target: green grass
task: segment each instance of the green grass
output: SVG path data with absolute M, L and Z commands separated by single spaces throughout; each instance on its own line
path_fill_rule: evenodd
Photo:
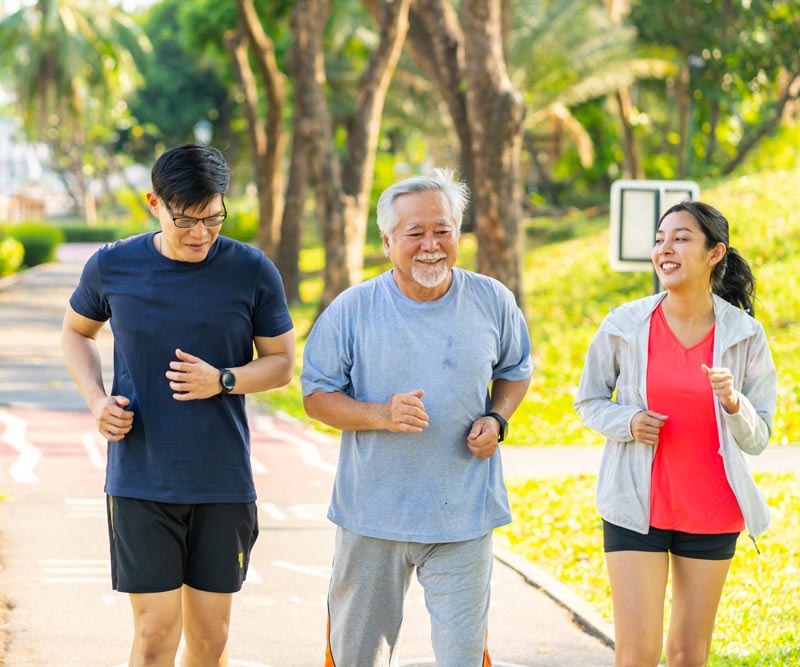
M 797 512 L 797 499 L 800 494 L 800 478 L 796 473 L 758 474 L 757 480 L 773 512 L 773 524 L 769 531 L 758 538 L 759 556 L 749 539 L 742 537 L 728 577 L 718 614 L 709 667 L 784 667 L 800 663 L 800 556 L 800 518 Z M 589 602 L 611 622 L 611 603 L 602 550 L 602 525 L 594 504 L 595 475 L 511 482 L 509 486 L 514 522 L 496 532 L 508 540 L 510 548 L 535 563 Z
M 565 218 L 530 220 L 525 265 L 525 311 L 531 334 L 536 366 L 527 398 L 514 416 L 510 433 L 510 444 L 600 444 L 600 437 L 583 427 L 571 407 L 589 341 L 610 307 L 651 293 L 652 283 L 651 273 L 617 273 L 608 265 L 609 217 L 586 217 L 577 212 Z M 752 263 L 758 283 L 757 316 L 766 329 L 778 370 L 778 405 L 772 443 L 800 443 L 800 412 L 795 408 L 800 402 L 800 291 L 795 287 L 800 270 L 800 169 L 765 172 L 714 183 L 701 183 L 701 198 L 719 207 L 731 222 L 731 243 Z M 298 365 L 302 359 L 302 347 L 315 316 L 321 288 L 319 273 L 325 259 L 320 247 L 308 247 L 301 254 L 301 269 L 308 277 L 300 287 L 305 304 L 292 309 L 298 333 Z M 293 382 L 286 388 L 262 395 L 259 399 L 273 409 L 279 409 L 298 418 L 304 418 L 298 366 Z M 474 269 L 477 250 L 474 235 L 465 234 L 461 243 L 459 266 Z M 378 246 L 370 245 L 365 253 L 371 258 L 365 277 L 374 275 L 388 267 Z

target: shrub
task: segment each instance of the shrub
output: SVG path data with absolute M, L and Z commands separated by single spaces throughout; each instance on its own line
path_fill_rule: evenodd
M 23 245 L 24 249 L 23 264 L 28 268 L 54 260 L 57 246 L 64 241 L 64 234 L 60 229 L 43 223 L 24 223 L 7 227 L 8 234 Z
M 19 241 L 9 236 L 0 236 L 0 277 L 12 274 L 16 272 L 22 264 L 24 253 L 24 247 Z

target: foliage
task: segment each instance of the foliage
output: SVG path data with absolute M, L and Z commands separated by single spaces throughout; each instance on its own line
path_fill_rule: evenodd
M 55 252 L 59 244 L 63 242 L 64 238 L 63 232 L 56 227 L 43 223 L 22 223 L 8 226 L 5 229 L 7 234 L 21 244 L 24 249 L 22 264 L 28 268 L 51 261 L 55 258 Z
M 678 52 L 681 66 L 689 72 L 692 109 L 690 132 L 689 157 L 696 174 L 715 174 L 734 158 L 750 136 L 758 133 L 779 111 L 778 104 L 790 76 L 796 77 L 800 71 L 800 52 L 797 48 L 797 33 L 800 22 L 796 0 L 774 0 L 770 2 L 728 2 L 722 11 L 719 6 L 706 0 L 681 0 L 669 4 L 634 0 L 631 4 L 630 19 L 642 39 L 651 44 L 669 45 Z M 663 143 L 660 152 L 667 148 Z M 661 135 L 668 138 L 668 131 Z
M 29 139 L 49 145 L 54 169 L 63 174 L 65 184 L 79 197 L 91 197 L 90 179 L 107 175 L 115 160 L 109 155 L 108 146 L 112 144 L 116 126 L 124 126 L 129 116 L 126 98 L 136 82 L 137 72 L 133 57 L 150 46 L 130 19 L 118 6 L 95 0 L 48 0 L 24 5 L 0 20 L 0 71 L 4 76 L 4 85 L 14 93 L 25 131 Z
M 794 473 L 770 473 L 755 476 L 773 513 L 773 525 L 766 534 L 758 538 L 760 557 L 747 538 L 740 539 L 718 613 L 709 667 L 784 667 L 800 659 L 800 612 L 796 602 L 800 595 L 800 579 L 797 575 L 797 559 L 800 552 L 800 523 L 796 510 L 796 500 L 800 492 L 800 478 Z M 498 530 L 498 534 L 507 540 L 511 548 L 537 564 L 593 605 L 611 621 L 611 603 L 602 550 L 602 523 L 594 505 L 595 475 L 549 479 L 515 480 L 509 486 L 511 505 L 516 518 L 513 523 Z
M 17 240 L 0 232 L 0 277 L 12 274 L 16 272 L 22 264 L 24 255 L 24 246 Z
M 65 243 L 108 243 L 137 234 L 152 230 L 152 228 L 141 225 L 106 225 L 90 227 L 85 225 L 76 225 L 63 225 L 59 227 L 63 233 Z
M 138 88 L 130 103 L 131 113 L 137 122 L 120 134 L 118 149 L 149 160 L 159 145 L 172 146 L 194 140 L 194 125 L 201 120 L 209 121 L 218 133 L 230 120 L 232 99 L 228 91 L 232 89 L 231 82 L 222 80 L 219 72 L 221 68 L 206 55 L 199 55 L 191 50 L 180 21 L 181 6 L 188 3 L 161 2 L 153 6 L 142 22 L 143 31 L 147 34 L 152 45 L 152 50 L 142 55 L 138 64 L 142 73 L 143 85 Z M 221 43 L 221 37 L 214 35 L 215 43 Z M 196 34 L 197 30 L 191 30 L 189 34 Z

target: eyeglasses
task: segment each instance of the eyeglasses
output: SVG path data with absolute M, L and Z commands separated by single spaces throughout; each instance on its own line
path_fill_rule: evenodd
M 198 218 L 186 216 L 182 214 L 177 216 L 172 212 L 166 201 L 161 199 L 167 211 L 176 227 L 185 229 L 193 227 L 200 223 L 207 227 L 213 227 L 221 225 L 227 217 L 227 212 L 223 198 L 222 202 L 223 213 L 210 216 L 203 218 Z

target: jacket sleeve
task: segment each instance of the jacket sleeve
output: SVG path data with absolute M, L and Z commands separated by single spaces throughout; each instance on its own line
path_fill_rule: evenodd
M 757 334 L 742 344 L 747 345 L 746 358 L 741 372 L 742 378 L 737 382 L 740 402 L 739 412 L 730 415 L 722 408 L 721 411 L 733 437 L 740 449 L 749 454 L 760 454 L 766 447 L 772 431 L 776 400 L 776 371 L 763 328 L 759 326 Z
M 620 375 L 620 357 L 624 351 L 621 337 L 611 335 L 602 325 L 590 345 L 573 406 L 584 424 L 610 440 L 621 442 L 633 441 L 630 424 L 633 416 L 642 410 L 638 405 L 624 405 L 612 399 L 616 390 L 618 399 L 621 392 L 618 383 Z M 635 376 L 634 372 L 626 375 Z

